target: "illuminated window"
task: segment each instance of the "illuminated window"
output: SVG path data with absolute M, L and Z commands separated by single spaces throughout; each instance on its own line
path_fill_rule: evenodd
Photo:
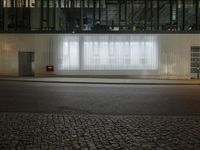
M 63 40 L 63 47 L 61 47 L 60 54 L 61 63 L 60 63 L 60 70 L 81 70 L 79 65 L 81 60 L 81 66 L 82 70 L 141 70 L 158 70 L 158 51 L 155 39 L 141 39 L 133 36 L 127 37 L 129 36 L 122 36 L 117 37 L 111 36 L 95 36 L 87 35 L 82 39 L 70 37 Z
M 126 41 L 109 42 L 101 41 L 85 41 L 83 46 L 84 50 L 84 68 L 87 70 L 153 70 L 158 69 L 158 64 L 157 48 L 154 42 L 145 41 L 147 42 L 139 41 L 130 42 Z
M 78 41 L 67 41 L 65 42 L 64 42 L 62 51 L 62 55 L 61 70 L 75 70 L 79 69 L 79 46 Z

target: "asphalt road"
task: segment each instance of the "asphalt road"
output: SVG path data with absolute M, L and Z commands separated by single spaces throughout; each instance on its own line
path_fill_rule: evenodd
M 54 112 L 59 113 L 88 114 L 105 114 L 120 115 L 118 114 L 127 115 L 200 115 L 200 85 L 121 85 L 75 84 L 42 83 L 20 82 L 14 82 L 2 81 L 0 84 L 0 112 Z

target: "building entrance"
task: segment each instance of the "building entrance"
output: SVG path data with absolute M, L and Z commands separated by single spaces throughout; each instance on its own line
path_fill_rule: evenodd
M 34 70 L 32 69 L 34 69 L 33 65 L 34 61 L 34 53 L 32 52 L 19 52 L 18 56 L 19 60 L 19 76 L 33 76 L 34 74 Z

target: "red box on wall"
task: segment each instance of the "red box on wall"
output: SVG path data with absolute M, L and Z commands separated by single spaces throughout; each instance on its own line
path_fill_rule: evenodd
M 46 72 L 54 72 L 54 66 L 52 65 L 46 65 Z

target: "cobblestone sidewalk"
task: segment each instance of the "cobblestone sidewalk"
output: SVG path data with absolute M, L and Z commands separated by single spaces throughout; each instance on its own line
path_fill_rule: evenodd
M 63 150 L 61 149 L 70 150 L 102 150 L 100 149 L 116 150 L 120 149 L 127 150 L 177 150 L 200 150 L 200 116 L 180 116 L 176 117 L 170 116 L 121 116 L 87 115 L 55 114 L 46 114 L 14 113 L 0 113 L 0 150 L 15 149 L 21 150 L 25 149 L 30 150 L 52 150 Z

